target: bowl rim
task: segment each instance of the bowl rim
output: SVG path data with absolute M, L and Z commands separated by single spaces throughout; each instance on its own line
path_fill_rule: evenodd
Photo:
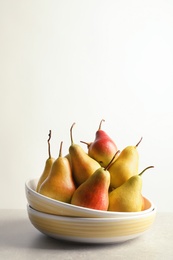
M 25 190 L 31 191 L 33 194 L 39 198 L 43 199 L 48 202 L 50 202 L 56 206 L 57 204 L 57 203 L 63 207 L 70 210 L 74 210 L 79 211 L 85 213 L 87 212 L 88 213 L 103 214 L 109 216 L 116 215 L 116 217 L 120 215 L 121 216 L 127 216 L 125 217 L 131 216 L 135 216 L 133 215 L 139 216 L 144 215 L 156 208 L 154 204 L 150 199 L 145 196 L 144 197 L 146 200 L 150 202 L 151 206 L 148 208 L 144 210 L 136 212 L 126 212 L 110 211 L 100 210 L 87 208 L 80 206 L 73 205 L 69 203 L 67 203 L 57 200 L 50 198 L 41 194 L 40 194 L 30 187 L 32 186 L 28 185 L 32 182 L 38 182 L 38 179 L 40 178 L 30 178 L 25 181 Z M 109 219 L 111 218 L 110 216 Z M 49 212 L 48 214 L 50 214 Z
M 74 223 L 79 222 L 83 223 L 90 222 L 98 223 L 99 222 L 115 222 L 131 220 L 140 219 L 148 217 L 154 214 L 156 214 L 157 210 L 157 208 L 155 207 L 149 212 L 143 215 L 139 215 L 127 216 L 127 218 L 119 217 L 120 218 L 114 217 L 109 218 L 103 217 L 99 218 L 91 217 L 79 217 L 65 216 L 61 216 L 48 213 L 41 212 L 33 208 L 28 204 L 27 203 L 27 208 L 28 214 L 30 213 L 35 215 L 39 217 L 45 218 L 49 218 L 52 220 L 60 220 L 69 222 L 69 221 Z

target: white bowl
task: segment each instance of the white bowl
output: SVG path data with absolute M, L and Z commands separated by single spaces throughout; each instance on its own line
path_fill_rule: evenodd
M 66 240 L 75 242 L 92 243 L 114 243 L 126 241 L 137 237 L 141 235 L 150 229 L 155 219 L 156 209 L 153 210 L 143 215 L 133 216 L 125 218 L 92 218 L 66 217 L 53 215 L 37 211 L 28 205 L 27 208 L 29 218 L 34 227 L 44 234 L 57 239 Z
M 115 212 L 109 211 L 95 210 L 87 208 L 77 206 L 66 203 L 52 199 L 42 195 L 35 191 L 38 181 L 38 179 L 31 179 L 27 181 L 26 180 L 25 187 L 26 197 L 29 205 L 33 208 L 41 212 L 48 213 L 61 216 L 85 217 L 93 217 L 91 218 L 98 217 L 104 218 L 121 217 L 125 217 L 142 215 L 152 211 L 154 207 L 154 205 L 149 199 L 145 198 L 145 210 L 138 212 Z

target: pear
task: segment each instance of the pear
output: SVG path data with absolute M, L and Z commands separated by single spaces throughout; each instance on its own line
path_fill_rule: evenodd
M 132 176 L 136 174 L 138 174 L 139 160 L 139 154 L 137 150 L 137 148 L 140 143 L 142 139 L 142 137 L 139 142 L 134 146 L 128 146 L 122 150 L 118 157 L 110 167 L 109 169 L 111 180 L 110 186 L 113 188 L 116 188 L 120 186 L 125 182 Z
M 55 160 L 51 155 L 50 147 L 51 131 L 50 129 L 49 133 L 49 137 L 47 141 L 48 143 L 48 154 L 49 156 L 45 163 L 44 169 L 42 175 L 41 175 L 37 184 L 36 191 L 38 191 L 40 187 L 40 186 L 45 179 L 46 179 L 50 172 L 52 165 Z
M 108 135 L 105 131 L 101 130 L 101 126 L 103 121 L 105 121 L 103 118 L 100 123 L 99 128 L 96 133 L 95 135 L 95 139 L 93 142 L 89 143 L 82 141 L 80 142 L 87 144 L 88 148 L 88 155 L 92 158 L 99 162 L 99 163 L 102 167 L 106 167 L 106 166 L 112 158 L 113 156 L 116 152 L 118 150 L 116 145 L 115 143 Z
M 123 184 L 109 193 L 109 204 L 108 211 L 128 212 L 136 212 L 140 211 L 144 209 L 144 201 L 143 197 L 141 193 L 142 189 L 142 180 L 141 176 L 143 172 L 150 168 L 153 168 L 153 166 L 150 166 L 146 168 L 139 174 L 134 175 L 130 178 Z
M 70 203 L 71 199 L 72 196 L 76 188 L 75 184 L 73 179 L 72 172 L 69 161 L 68 159 L 62 156 L 62 146 L 63 142 L 61 142 L 60 147 L 59 155 L 57 159 L 55 160 L 53 164 L 49 175 L 41 185 L 39 191 L 39 193 L 43 195 L 51 198 L 57 200 L 68 203 Z
M 72 130 L 75 124 L 74 122 L 70 129 L 71 143 L 69 150 L 70 159 L 73 175 L 73 177 L 77 185 L 78 186 L 88 179 L 88 177 L 92 175 L 94 171 L 100 167 L 100 164 L 95 160 L 90 157 L 89 156 L 83 149 L 80 145 L 74 143 L 72 134 Z
M 73 195 L 71 200 L 71 204 L 74 205 L 93 209 L 100 210 L 106 210 L 108 209 L 109 201 L 109 197 L 110 175 L 108 169 L 115 157 L 115 154 L 114 156 L 107 166 L 108 167 L 102 168 L 104 167 L 99 167 L 88 179 L 77 188 Z

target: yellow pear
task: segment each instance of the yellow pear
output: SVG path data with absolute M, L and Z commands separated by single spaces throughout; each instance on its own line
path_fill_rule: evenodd
M 59 154 L 59 157 L 55 160 L 53 164 L 49 175 L 41 185 L 39 191 L 37 191 L 41 194 L 46 196 L 63 202 L 70 203 L 71 199 L 72 196 L 76 188 L 74 182 L 70 165 L 68 158 L 62 157 L 62 143 L 64 142 L 61 142 Z
M 110 167 L 109 169 L 111 180 L 110 179 L 110 184 L 111 188 L 116 188 L 120 186 L 125 182 L 132 176 L 136 174 L 138 174 L 139 159 L 139 155 L 137 149 L 138 146 L 142 139 L 142 137 L 139 142 L 134 146 L 128 146 L 122 150 L 118 157 Z
M 148 166 L 150 167 L 145 168 L 140 174 L 134 175 L 131 177 L 123 184 L 109 193 L 109 204 L 108 211 L 128 212 L 136 212 L 140 211 L 144 209 L 144 201 L 143 197 L 141 193 L 142 189 L 142 180 L 141 176 L 143 172 L 150 168 L 153 168 L 153 166 Z
M 90 157 L 83 149 L 80 145 L 74 143 L 73 140 L 72 133 L 72 129 L 75 123 L 73 123 L 70 130 L 71 140 L 71 144 L 69 148 L 69 152 L 71 165 L 74 179 L 77 185 L 78 186 L 82 184 L 83 182 L 87 180 L 89 176 L 90 176 L 94 173 L 96 169 L 100 168 L 100 164 L 95 160 Z
M 47 141 L 48 143 L 48 154 L 49 156 L 45 163 L 45 165 L 42 175 L 41 175 L 37 184 L 36 191 L 38 191 L 40 187 L 40 186 L 47 177 L 49 175 L 52 165 L 55 160 L 51 155 L 50 147 L 51 131 L 50 129 L 49 133 L 49 137 Z

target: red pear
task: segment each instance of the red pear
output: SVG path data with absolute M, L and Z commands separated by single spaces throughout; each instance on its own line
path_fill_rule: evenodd
M 101 167 L 101 168 L 97 169 L 88 179 L 77 188 L 72 197 L 71 204 L 83 207 L 100 210 L 107 210 L 108 208 L 109 202 L 109 198 L 108 193 L 110 182 L 110 175 L 108 171 Z
M 109 194 L 110 178 L 110 174 L 108 170 L 108 169 L 112 163 L 116 155 L 115 154 L 109 163 L 106 168 L 100 167 L 84 182 L 77 188 L 72 197 L 71 204 L 78 206 L 94 209 L 99 210 L 107 210 L 109 205 Z
M 88 148 L 88 155 L 92 158 L 99 162 L 99 163 L 102 167 L 106 167 L 106 166 L 110 161 L 114 155 L 117 151 L 117 146 L 115 143 L 109 136 L 106 132 L 101 129 L 102 122 L 105 120 L 103 118 L 100 123 L 99 128 L 96 133 L 95 135 L 95 139 L 93 142 L 89 143 L 82 141 L 80 142 L 87 144 Z

